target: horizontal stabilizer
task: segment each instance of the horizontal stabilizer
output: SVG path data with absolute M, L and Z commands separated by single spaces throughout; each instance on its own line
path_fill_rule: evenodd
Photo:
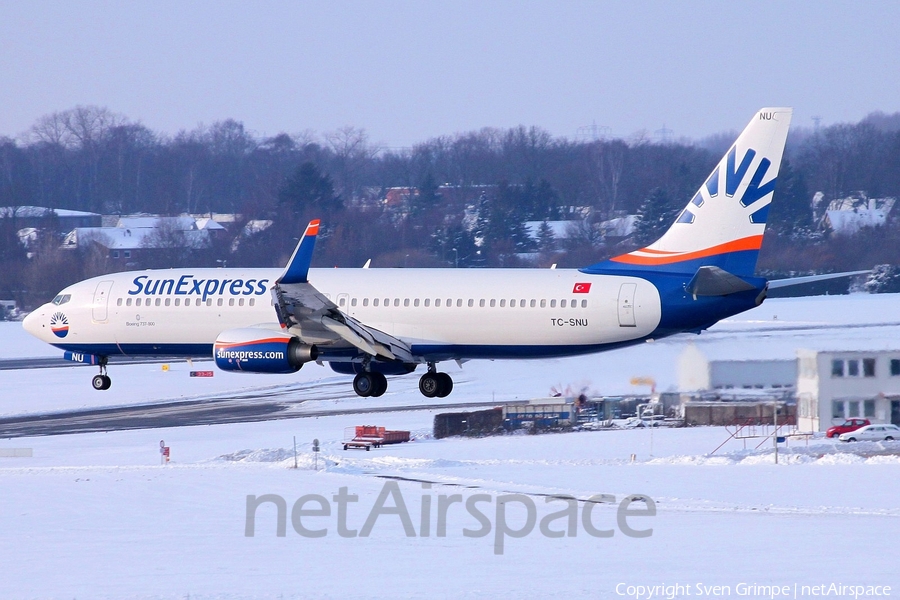
M 694 296 L 723 296 L 739 292 L 753 290 L 755 286 L 740 278 L 716 266 L 704 266 L 699 268 L 687 286 L 686 291 Z
M 789 278 L 778 280 L 773 280 L 768 282 L 768 289 L 775 289 L 794 286 L 843 277 L 847 277 L 871 273 L 870 269 L 858 271 L 835 273 Z

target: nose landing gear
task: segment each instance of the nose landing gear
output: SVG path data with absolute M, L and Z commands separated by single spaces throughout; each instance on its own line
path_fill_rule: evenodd
M 111 379 L 106 373 L 107 369 L 108 357 L 100 357 L 99 365 L 100 367 L 100 374 L 96 375 L 92 378 L 92 387 L 96 390 L 106 390 L 110 388 L 111 384 Z

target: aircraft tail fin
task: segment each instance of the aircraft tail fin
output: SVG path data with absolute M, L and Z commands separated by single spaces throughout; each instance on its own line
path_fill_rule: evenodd
M 655 242 L 646 247 L 585 268 L 584 272 L 637 271 L 646 270 L 690 274 L 705 266 L 714 266 L 736 276 L 753 276 L 792 115 L 791 108 L 764 108 L 759 110 L 665 234 Z
M 305 283 L 308 281 L 308 273 L 311 262 L 316 239 L 319 229 L 320 221 L 317 219 L 309 222 L 304 234 L 298 243 L 288 263 L 276 283 L 282 284 Z

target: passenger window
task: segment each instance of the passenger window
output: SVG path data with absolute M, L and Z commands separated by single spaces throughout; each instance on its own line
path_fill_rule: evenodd
M 473 307 L 474 305 L 474 299 L 469 299 L 467 303 L 468 307 Z
M 405 307 L 409 307 L 410 305 L 410 299 L 406 298 L 405 300 L 404 298 L 403 305 Z
M 369 300 L 368 298 L 364 298 L 362 304 L 365 308 L 366 307 L 369 305 Z
M 128 298 L 126 301 L 126 306 L 131 306 L 132 304 L 132 298 Z
M 547 303 L 546 299 L 541 299 L 540 303 L 540 307 L 542 308 L 546 308 L 547 304 Z
M 170 298 L 166 298 L 164 303 L 166 307 L 170 306 L 171 302 L 171 300 Z
M 218 298 L 217 301 L 217 306 L 221 307 L 222 305 L 223 307 L 223 298 Z
M 462 307 L 462 299 L 457 299 L 456 304 L 457 307 Z
M 378 298 L 374 298 L 373 301 L 373 305 L 374 307 L 378 307 L 379 305 L 379 300 Z
M 357 305 L 357 298 L 352 298 L 351 301 L 351 305 L 352 307 L 356 307 Z
M 480 299 L 479 302 L 479 307 L 485 307 L 485 299 Z
M 418 307 L 420 303 L 420 300 L 417 298 L 415 298 L 413 303 L 414 307 Z
M 511 298 L 509 306 L 511 307 L 515 307 L 516 305 L 516 300 Z
M 581 307 L 584 308 L 588 307 L 587 306 L 587 300 L 585 299 L 583 299 L 581 303 Z
M 207 307 L 211 307 L 212 305 L 212 299 L 210 298 L 211 299 L 207 299 L 206 304 Z M 219 299 L 220 304 L 221 303 L 221 299 Z
M 555 299 L 551 299 L 550 303 L 550 307 L 553 308 L 557 307 L 556 306 L 556 301 Z
M 425 307 L 429 307 L 430 305 L 430 300 L 431 299 L 428 298 L 424 299 L 424 305 Z
M 177 306 L 175 307 L 180 306 L 180 300 L 179 298 L 175 298 L 174 305 Z
M 519 305 L 521 308 L 525 308 L 526 306 L 526 301 L 525 299 L 521 299 L 519 303 Z
M 501 299 L 500 302 L 500 307 L 503 308 L 506 306 L 506 299 Z
M 400 303 L 400 299 L 399 298 L 395 298 L 393 303 L 394 307 L 399 307 Z
M 560 308 L 566 308 L 567 304 L 567 300 L 566 299 L 562 299 L 561 301 L 560 299 Z
M 389 298 L 385 298 L 384 301 L 384 306 L 386 307 L 390 306 L 390 300 Z
M 340 307 L 344 307 L 346 303 L 346 298 L 342 297 L 340 297 L 339 300 L 339 305 Z
M 536 307 L 536 300 L 534 299 L 533 298 L 530 302 L 530 307 L 532 308 Z
M 435 307 L 440 307 L 441 305 L 441 299 L 437 298 L 439 299 L 435 299 Z
M 255 304 L 255 299 L 253 298 L 252 297 L 249 301 L 249 306 L 254 306 Z
M 234 298 L 229 298 L 229 303 L 227 304 L 231 307 L 233 307 L 235 303 L 234 300 Z
M 496 299 L 491 299 L 490 302 L 490 307 L 492 308 L 496 307 Z
M 244 306 L 244 299 L 242 298 L 241 297 L 238 301 L 238 306 Z
M 122 306 L 123 302 L 123 300 L 122 298 L 118 298 L 117 301 L 117 306 Z
M 139 306 L 138 307 L 142 305 L 142 300 L 141 298 L 137 298 L 135 304 L 135 306 Z

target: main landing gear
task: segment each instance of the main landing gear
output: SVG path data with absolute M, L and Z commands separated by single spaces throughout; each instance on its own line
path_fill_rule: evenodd
M 363 372 L 356 375 L 353 381 L 353 388 L 355 393 L 362 397 L 380 397 L 386 392 L 388 385 L 385 375 L 378 372 Z
M 111 378 L 106 374 L 107 368 L 108 358 L 104 356 L 105 357 L 100 357 L 99 365 L 100 369 L 100 374 L 96 375 L 92 378 L 92 387 L 96 390 L 106 390 L 110 388 L 111 384 Z
M 421 377 L 419 383 L 420 392 L 426 397 L 430 398 L 437 397 L 443 398 L 449 395 L 453 388 L 453 383 L 452 379 L 447 373 L 437 372 L 433 363 L 430 363 L 428 372 Z

